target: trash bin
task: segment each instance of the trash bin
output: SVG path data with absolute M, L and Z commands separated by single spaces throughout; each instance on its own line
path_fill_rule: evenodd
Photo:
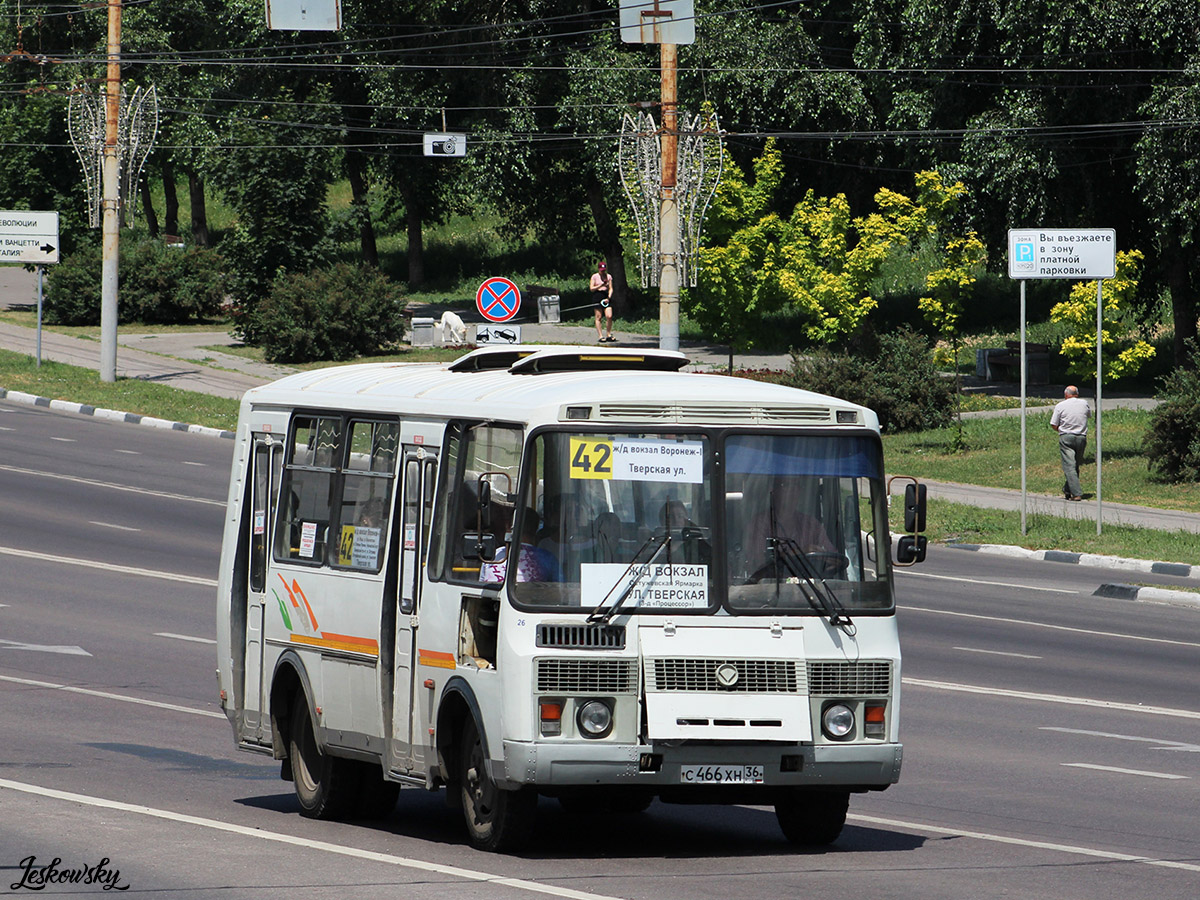
M 538 320 L 539 324 L 556 324 L 560 322 L 560 296 L 557 294 L 538 296 Z
M 433 347 L 433 333 L 434 319 L 429 317 L 413 317 L 411 321 L 410 344 L 414 347 Z

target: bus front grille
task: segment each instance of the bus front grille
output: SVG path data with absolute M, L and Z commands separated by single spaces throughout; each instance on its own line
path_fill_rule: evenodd
M 565 659 L 547 658 L 537 660 L 537 692 L 542 693 L 574 694 L 579 693 L 634 693 L 637 688 L 637 665 L 634 659 Z
M 892 662 L 884 660 L 852 662 L 834 661 L 809 661 L 807 665 L 809 686 L 811 695 L 844 697 L 859 696 L 889 696 L 892 689 Z
M 601 625 L 561 624 L 543 623 L 537 627 L 536 646 L 569 649 L 625 649 L 626 630 L 624 625 Z
M 651 666 L 649 682 L 657 692 L 709 692 L 726 691 L 742 693 L 806 694 L 806 673 L 800 661 L 788 660 L 681 658 L 655 658 L 647 661 Z M 732 666 L 737 672 L 736 680 L 727 686 L 722 686 L 718 670 L 725 666 Z

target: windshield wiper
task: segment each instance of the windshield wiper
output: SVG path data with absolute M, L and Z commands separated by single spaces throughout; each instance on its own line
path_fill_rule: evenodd
M 778 537 L 778 523 L 774 500 L 774 489 L 769 494 L 769 514 L 770 534 L 768 545 L 776 562 L 782 561 L 793 577 L 807 586 L 808 590 L 800 589 L 809 604 L 819 613 L 827 617 L 830 625 L 841 628 L 851 637 L 856 633 L 856 628 L 836 595 L 816 570 L 807 554 L 794 539 Z
M 830 625 L 841 628 L 849 635 L 855 634 L 856 629 L 846 610 L 832 589 L 818 573 L 808 555 L 794 539 L 771 537 L 770 544 L 777 560 L 781 561 L 791 574 L 808 586 L 809 590 L 801 590 L 812 607 L 828 619 Z
M 601 601 L 586 618 L 587 624 L 607 624 L 621 607 L 630 594 L 652 565 L 665 546 L 669 548 L 671 541 L 670 532 L 663 535 L 650 535 L 634 554 L 632 560 L 613 586 Z M 635 576 L 625 587 L 612 606 L 605 606 L 612 594 L 635 566 L 640 567 Z M 650 556 L 645 563 L 638 563 L 638 557 L 656 542 L 658 542 Z

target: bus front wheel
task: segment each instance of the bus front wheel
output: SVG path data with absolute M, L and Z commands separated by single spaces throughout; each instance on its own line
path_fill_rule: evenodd
M 801 792 L 797 791 L 777 800 L 775 810 L 780 827 L 789 842 L 803 846 L 823 846 L 833 843 L 840 835 L 844 827 L 848 810 L 849 792 L 843 791 L 817 792 Z
M 527 842 L 532 833 L 536 812 L 537 794 L 529 787 L 513 791 L 500 789 L 488 774 L 483 744 L 474 719 L 468 718 L 464 728 L 458 760 L 460 769 L 458 782 L 461 793 L 461 803 L 470 843 L 479 850 L 505 852 L 517 850 Z
M 309 818 L 322 819 L 344 818 L 351 812 L 359 794 L 359 772 L 353 762 L 322 753 L 318 745 L 306 698 L 301 691 L 294 702 L 289 731 L 289 751 L 295 792 L 301 807 L 301 814 Z

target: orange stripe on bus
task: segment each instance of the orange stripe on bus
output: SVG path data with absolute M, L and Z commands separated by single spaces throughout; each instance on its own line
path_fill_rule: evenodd
M 456 669 L 456 660 L 454 654 L 445 652 L 418 649 L 418 658 L 419 664 L 432 667 Z
M 325 649 L 333 649 L 378 656 L 378 644 L 373 640 L 333 634 L 323 633 L 321 637 L 312 637 L 293 633 L 290 637 L 291 642 Z

